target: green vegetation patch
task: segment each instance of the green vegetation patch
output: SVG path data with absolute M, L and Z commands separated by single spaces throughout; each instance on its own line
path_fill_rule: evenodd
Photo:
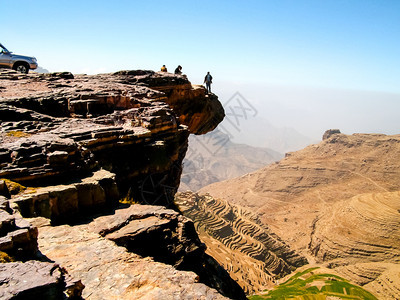
M 334 296 L 343 299 L 355 299 L 376 300 L 376 297 L 362 288 L 353 284 L 342 278 L 336 275 L 330 274 L 314 274 L 313 271 L 319 268 L 311 268 L 297 273 L 288 280 L 267 293 L 258 295 L 249 296 L 249 300 L 274 299 L 319 300 L 326 299 L 327 296 Z

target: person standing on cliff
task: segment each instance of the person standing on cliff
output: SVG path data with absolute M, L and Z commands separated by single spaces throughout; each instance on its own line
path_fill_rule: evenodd
M 164 64 L 161 68 L 161 72 L 167 72 L 167 69 L 165 65 Z
M 211 93 L 211 91 L 212 77 L 210 73 L 211 72 L 207 72 L 207 75 L 205 76 L 204 83 L 206 84 L 206 88 L 208 93 Z

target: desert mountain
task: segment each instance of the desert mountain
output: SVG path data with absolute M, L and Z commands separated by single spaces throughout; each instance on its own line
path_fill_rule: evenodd
M 184 162 L 184 166 L 179 190 L 184 191 L 189 190 L 196 191 L 203 187 L 212 183 L 240 176 L 247 173 L 254 171 L 270 163 L 281 159 L 283 155 L 273 150 L 266 148 L 254 147 L 242 144 L 238 144 L 231 141 L 230 136 L 217 129 L 216 130 L 201 136 L 197 135 L 189 137 L 189 144 L 187 153 Z
M 285 241 L 291 247 L 307 257 L 309 261 L 325 265 L 336 270 L 340 275 L 366 287 L 381 299 L 395 299 L 400 297 L 400 234 L 399 230 L 400 218 L 400 162 L 400 135 L 366 134 L 344 135 L 334 129 L 325 133 L 322 143 L 311 145 L 300 151 L 289 153 L 279 162 L 241 177 L 213 184 L 201 189 L 199 193 L 208 193 L 214 198 L 219 198 L 256 213 L 263 224 Z

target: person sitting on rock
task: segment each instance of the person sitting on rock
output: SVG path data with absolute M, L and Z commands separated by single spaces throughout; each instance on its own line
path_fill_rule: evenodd
M 182 75 L 182 68 L 179 64 L 177 68 L 176 68 L 174 73 L 178 75 Z
M 212 77 L 210 73 L 211 72 L 207 72 L 207 75 L 205 76 L 204 83 L 206 84 L 206 88 L 208 93 L 211 93 L 211 91 Z
M 161 72 L 167 72 L 167 69 L 165 65 L 164 64 L 161 68 Z

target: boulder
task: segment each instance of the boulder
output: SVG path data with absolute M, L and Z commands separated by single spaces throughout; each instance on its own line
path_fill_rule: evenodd
M 38 249 L 37 239 L 38 231 L 36 227 L 31 225 L 28 221 L 24 220 L 19 213 L 12 214 L 6 210 L 0 209 L 0 251 L 18 259 L 28 259 L 34 257 Z
M 13 262 L 0 264 L 0 280 L 1 284 L 0 295 L 0 299 L 36 299 L 55 300 L 67 298 L 67 297 L 76 298 L 81 296 L 84 287 L 80 281 L 75 281 L 61 268 L 56 263 L 43 262 L 32 260 L 24 263 L 20 262 Z

